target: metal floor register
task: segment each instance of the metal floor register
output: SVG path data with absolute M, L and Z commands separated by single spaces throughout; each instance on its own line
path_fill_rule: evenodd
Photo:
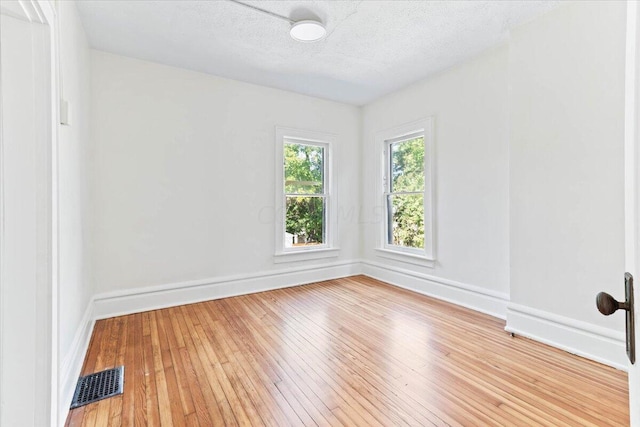
M 118 395 L 123 393 L 124 373 L 124 366 L 120 366 L 115 368 L 92 374 L 79 378 L 73 398 L 70 409 L 72 409 L 110 397 Z

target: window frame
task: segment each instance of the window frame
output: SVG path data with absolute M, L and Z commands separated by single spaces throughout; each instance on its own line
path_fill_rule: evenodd
M 434 143 L 433 132 L 433 118 L 429 117 L 379 132 L 376 138 L 378 147 L 382 149 L 379 179 L 381 190 L 377 193 L 381 195 L 382 221 L 380 229 L 378 245 L 376 249 L 379 256 L 420 266 L 433 267 L 436 259 L 435 248 L 435 207 L 434 203 L 435 173 Z M 423 137 L 424 149 L 424 183 L 423 198 L 424 220 L 424 248 L 414 248 L 396 245 L 389 243 L 389 211 L 387 201 L 388 196 L 393 194 L 391 190 L 391 145 L 421 136 Z
M 337 233 L 336 194 L 334 183 L 333 167 L 334 147 L 337 137 L 333 134 L 276 126 L 275 181 L 275 255 L 274 259 L 276 263 L 308 260 L 338 256 L 339 249 L 335 245 L 335 237 Z M 322 195 L 325 202 L 324 241 L 321 245 L 290 247 L 285 247 L 286 215 L 286 198 L 284 169 L 284 146 L 288 143 L 299 144 L 323 147 L 324 154 L 323 163 L 324 168 L 323 175 L 324 187 Z

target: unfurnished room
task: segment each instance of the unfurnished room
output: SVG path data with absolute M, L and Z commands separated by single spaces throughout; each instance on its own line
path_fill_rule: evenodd
M 637 283 L 640 272 L 640 5 L 637 1 L 199 0 L 0 0 L 0 427 L 199 426 L 640 426 L 640 385 Z

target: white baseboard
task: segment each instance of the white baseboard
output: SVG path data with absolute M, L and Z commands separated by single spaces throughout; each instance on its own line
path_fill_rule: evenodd
M 510 303 L 507 308 L 507 323 L 505 330 L 549 345 L 586 358 L 626 371 L 628 366 L 626 356 L 624 333 L 584 322 L 518 304 Z
M 265 291 L 350 276 L 360 273 L 360 262 L 356 260 L 337 262 L 276 270 L 254 274 L 230 276 L 156 286 L 99 294 L 94 297 L 94 319 L 101 319 L 163 308 Z
M 93 301 L 90 300 L 85 311 L 72 342 L 70 350 L 66 356 L 64 356 L 60 372 L 60 380 L 58 398 L 59 407 L 58 408 L 58 426 L 64 426 L 75 389 L 77 381 L 80 375 L 83 364 L 92 334 L 95 321 L 93 314 Z
M 363 274 L 399 287 L 465 307 L 503 319 L 506 319 L 506 309 L 509 299 L 507 294 L 434 276 L 424 274 L 367 260 L 362 262 L 362 270 Z

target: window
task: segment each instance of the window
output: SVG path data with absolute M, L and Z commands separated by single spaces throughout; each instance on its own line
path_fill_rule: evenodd
M 322 246 L 326 241 L 326 204 L 327 198 L 325 182 L 325 147 L 321 145 L 313 145 L 295 140 L 284 139 L 284 179 L 285 207 L 285 248 L 312 246 Z
M 336 138 L 331 135 L 277 127 L 276 132 L 276 184 L 277 188 L 276 201 L 276 252 L 277 262 L 319 258 L 337 255 L 332 243 L 335 227 L 334 203 L 332 199 L 330 169 L 331 142 Z
M 382 244 L 380 248 L 383 256 L 393 254 L 396 259 L 414 263 L 418 260 L 434 261 L 433 216 L 433 157 L 431 127 L 431 118 L 383 132 L 379 136 L 383 146 L 383 173 L 382 171 L 384 219 Z
M 425 178 L 424 169 L 424 135 L 421 133 L 405 137 L 397 141 L 388 141 L 387 146 L 388 172 L 386 176 L 387 189 L 386 194 L 386 201 L 387 245 L 424 250 L 424 198 Z

